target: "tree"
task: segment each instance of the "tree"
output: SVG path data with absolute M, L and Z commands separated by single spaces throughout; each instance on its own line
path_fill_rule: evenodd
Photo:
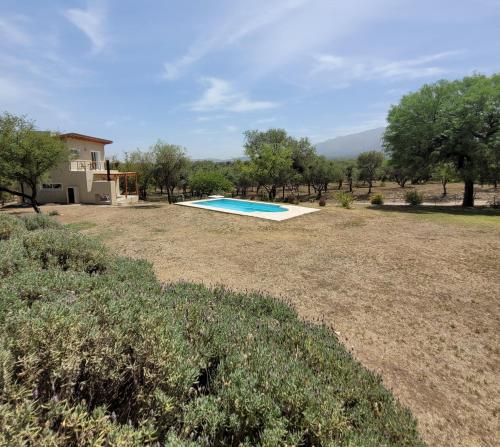
M 252 167 L 250 163 L 239 160 L 237 160 L 233 163 L 234 177 L 234 183 L 236 187 L 237 191 L 237 195 L 240 194 L 244 197 L 246 197 L 247 189 L 252 186 L 254 180 L 253 175 Z
M 434 178 L 438 179 L 441 183 L 443 188 L 443 196 L 447 196 L 447 184 L 455 179 L 457 174 L 455 168 L 454 164 L 449 162 L 444 163 L 440 163 L 435 165 L 433 174 Z
M 165 187 L 167 194 L 168 202 L 173 204 L 173 193 L 176 186 L 178 186 L 189 164 L 189 160 L 185 153 L 185 150 L 179 146 L 168 144 L 159 140 L 153 147 L 152 149 L 154 160 L 155 177 L 160 184 Z
M 332 171 L 330 162 L 323 156 L 316 156 L 314 161 L 310 167 L 310 178 L 311 184 L 313 188 L 317 195 L 317 199 L 321 199 L 322 192 L 326 191 L 328 183 L 332 180 Z
M 353 191 L 353 184 L 358 178 L 359 173 L 357 167 L 357 162 L 354 160 L 350 160 L 345 163 L 344 168 L 344 174 L 349 186 L 349 192 L 352 193 Z
M 125 154 L 125 161 L 119 164 L 119 169 L 123 171 L 130 171 L 137 172 L 138 176 L 138 183 L 139 195 L 142 200 L 147 200 L 147 192 L 152 183 L 153 183 L 155 171 L 155 165 L 154 154 L 151 152 L 143 152 L 138 149 L 130 153 Z
M 40 184 L 48 174 L 50 170 L 62 162 L 69 159 L 69 151 L 63 141 L 55 133 L 36 131 L 34 123 L 25 118 L 5 113 L 0 116 L 0 190 L 30 201 L 33 208 L 37 213 L 41 213 L 37 200 L 38 189 Z
M 357 165 L 359 172 L 359 178 L 367 182 L 369 186 L 368 194 L 370 194 L 372 189 L 373 181 L 378 177 L 379 171 L 382 166 L 384 158 L 383 153 L 376 151 L 367 151 L 369 152 L 364 152 L 359 155 L 357 161 Z
M 192 190 L 201 197 L 203 194 L 210 195 L 216 192 L 222 193 L 232 191 L 233 185 L 222 173 L 215 171 L 199 171 L 191 176 L 189 180 L 189 184 Z
M 278 187 L 286 185 L 288 180 L 293 173 L 292 167 L 293 163 L 292 154 L 296 141 L 289 137 L 283 129 L 271 129 L 265 132 L 256 131 L 249 131 L 245 132 L 245 152 L 250 158 L 252 166 L 253 175 L 258 184 L 266 189 L 270 201 L 275 199 Z
M 336 182 L 339 190 L 343 187 L 342 186 L 344 179 L 344 173 L 343 164 L 341 161 L 335 160 L 330 160 L 329 162 L 330 176 L 330 180 L 328 181 Z M 326 186 L 325 191 L 328 190 Z
M 418 91 L 404 96 L 398 105 L 392 107 L 388 116 L 389 123 L 384 136 L 386 150 L 394 159 L 398 159 L 402 166 L 432 170 L 437 163 L 453 163 L 458 176 L 464 183 L 463 206 L 474 206 L 474 183 L 480 176 L 481 171 L 495 158 L 492 154 L 498 145 L 500 125 L 500 74 L 489 76 L 477 75 L 454 81 L 442 81 L 424 86 Z

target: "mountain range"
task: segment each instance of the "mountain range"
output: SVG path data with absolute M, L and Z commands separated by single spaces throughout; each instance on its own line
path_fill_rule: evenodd
M 338 159 L 355 158 L 362 152 L 374 150 L 379 151 L 383 151 L 382 141 L 382 137 L 386 127 L 377 128 L 357 133 L 341 136 L 318 143 L 315 146 L 318 154 L 333 159 Z

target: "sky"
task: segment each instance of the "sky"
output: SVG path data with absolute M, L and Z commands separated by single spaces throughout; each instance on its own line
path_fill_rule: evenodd
M 136 149 L 146 150 L 159 139 L 185 147 L 192 158 L 224 159 L 241 156 L 245 129 L 285 128 L 292 136 L 308 136 L 313 143 L 385 125 L 387 110 L 404 94 L 439 79 L 456 79 L 476 72 L 489 74 L 500 71 L 500 0 L 162 0 L 0 0 L 0 111 L 26 115 L 42 129 L 81 133 L 113 140 L 114 144 L 107 146 L 107 153 L 119 156 Z

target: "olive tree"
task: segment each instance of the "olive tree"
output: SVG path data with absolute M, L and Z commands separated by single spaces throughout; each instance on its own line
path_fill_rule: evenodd
M 368 151 L 362 153 L 358 156 L 357 163 L 359 174 L 360 179 L 367 182 L 369 187 L 368 193 L 370 194 L 373 186 L 373 182 L 378 176 L 381 168 L 383 164 L 384 158 L 383 153 L 376 151 Z
M 33 208 L 37 213 L 41 212 L 37 199 L 39 185 L 44 179 L 52 168 L 56 167 L 59 163 L 69 159 L 69 151 L 63 141 L 55 133 L 37 131 L 33 122 L 23 117 L 16 116 L 5 112 L 0 118 L 0 191 L 29 200 Z
M 152 151 L 154 158 L 154 163 L 155 177 L 159 183 L 166 189 L 168 201 L 169 203 L 173 203 L 173 194 L 175 187 L 179 185 L 189 163 L 189 160 L 183 148 L 179 146 L 168 144 L 160 140 L 153 146 Z

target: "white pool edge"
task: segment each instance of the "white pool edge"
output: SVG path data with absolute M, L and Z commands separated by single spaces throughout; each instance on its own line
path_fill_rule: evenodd
M 239 199 L 226 198 L 229 200 L 235 200 L 253 203 L 267 203 L 281 206 L 286 209 L 286 211 L 273 213 L 274 212 L 247 212 L 211 207 L 205 206 L 199 203 L 194 203 L 199 201 L 207 202 L 220 199 L 202 199 L 194 201 L 179 202 L 175 204 L 190 207 L 219 212 L 238 215 L 246 216 L 275 221 L 282 221 L 303 215 L 312 213 L 320 210 L 319 209 L 287 204 L 255 201 Z

